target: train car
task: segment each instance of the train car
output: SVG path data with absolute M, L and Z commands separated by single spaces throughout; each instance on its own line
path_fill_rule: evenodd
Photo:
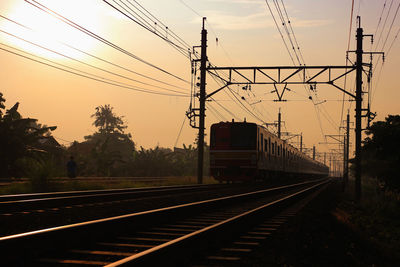
M 275 177 L 289 176 L 298 177 L 317 177 L 328 176 L 329 168 L 323 164 L 312 159 L 294 147 L 270 132 L 265 128 L 254 123 L 244 122 L 235 122 L 233 121 L 216 123 L 211 126 L 210 141 L 210 174 L 216 179 L 220 181 L 247 181 L 257 179 L 267 179 Z

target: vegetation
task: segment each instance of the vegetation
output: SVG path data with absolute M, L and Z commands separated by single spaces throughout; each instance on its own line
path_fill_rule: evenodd
M 90 116 L 94 119 L 93 125 L 97 127 L 97 131 L 93 134 L 85 137 L 85 141 L 80 143 L 74 142 L 68 149 L 68 153 L 76 157 L 78 164 L 78 172 L 80 176 L 109 176 L 113 177 L 134 176 L 144 177 L 149 176 L 190 176 L 196 174 L 197 164 L 197 151 L 192 145 L 186 146 L 182 149 L 178 149 L 172 150 L 168 148 L 157 147 L 148 149 L 141 147 L 138 151 L 130 133 L 124 133 L 127 127 L 122 117 L 116 115 L 110 105 L 96 107 L 96 112 Z
M 29 176 L 29 172 L 38 164 L 47 160 L 52 156 L 56 156 L 57 152 L 55 150 L 53 155 L 51 155 L 46 151 L 42 141 L 48 140 L 51 136 L 51 132 L 57 128 L 55 127 L 49 127 L 38 124 L 36 119 L 28 118 L 23 118 L 18 111 L 19 103 L 14 104 L 11 108 L 6 110 L 5 101 L 1 92 L 0 95 L 0 159 L 0 177 L 12 177 Z
M 398 150 L 400 146 L 400 115 L 389 115 L 385 120 L 376 122 L 366 130 L 367 137 L 363 142 L 362 152 L 363 154 L 362 162 L 363 166 L 362 189 L 362 201 L 358 202 L 353 201 L 354 183 L 350 183 L 338 208 L 336 213 L 336 217 L 348 225 L 366 240 L 370 240 L 382 253 L 390 258 L 395 258 L 400 259 L 400 221 L 399 217 L 400 211 L 400 178 L 398 174 L 400 171 L 400 154 Z
M 390 258 L 395 258 L 400 259 L 400 220 L 398 214 L 400 214 L 400 199 L 399 195 L 390 191 L 383 192 L 380 187 L 377 179 L 363 175 L 362 186 L 363 197 L 361 202 L 354 202 L 354 183 L 350 183 L 341 201 L 338 205 L 335 214 L 336 218 L 346 224 L 360 236 L 364 239 L 371 241 L 380 252 Z
M 366 133 L 368 136 L 363 143 L 363 168 L 368 175 L 377 179 L 380 185 L 384 191 L 390 191 L 400 193 L 400 155 L 399 151 L 400 145 L 400 115 L 390 115 L 383 121 L 375 122 L 372 126 L 367 129 Z
M 131 134 L 126 132 L 127 126 L 123 116 L 118 116 L 110 105 L 99 106 L 95 108 L 95 112 L 91 115 L 96 131 L 92 134 L 84 137 L 84 142 L 74 142 L 68 147 L 62 147 L 50 134 L 56 127 L 49 127 L 39 124 L 36 119 L 22 117 L 18 111 L 19 103 L 17 103 L 9 109 L 6 109 L 5 100 L 0 92 L 0 178 L 23 177 L 29 177 L 31 181 L 30 186 L 32 191 L 42 191 L 57 190 L 52 182 L 53 177 L 66 177 L 66 164 L 70 156 L 74 156 L 78 166 L 77 171 L 80 177 L 96 176 L 101 177 L 145 177 L 164 176 L 185 177 L 195 176 L 197 167 L 197 150 L 191 145 L 173 149 L 158 147 L 147 149 L 141 147 L 137 150 Z M 208 147 L 206 145 L 205 170 L 207 170 Z M 25 186 L 19 185 L 26 191 L 31 191 Z

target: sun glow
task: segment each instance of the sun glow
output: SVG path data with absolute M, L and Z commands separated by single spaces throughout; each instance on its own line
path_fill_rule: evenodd
M 0 19 L 0 42 L 36 55 L 50 59 L 67 59 L 67 57 L 78 59 L 85 57 L 85 54 L 76 49 L 88 52 L 94 49 L 97 41 L 78 30 L 68 25 L 24 1 L 17 1 L 11 8 L 10 12 Z M 64 1 L 37 1 L 67 18 L 92 31 L 97 32 L 101 29 L 101 24 L 96 7 L 92 0 L 78 1 L 80 0 L 74 0 Z

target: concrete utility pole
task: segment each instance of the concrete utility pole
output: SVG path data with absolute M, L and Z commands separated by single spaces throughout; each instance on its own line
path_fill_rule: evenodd
M 345 150 L 346 152 L 345 159 L 345 163 L 344 176 L 345 184 L 349 183 L 348 182 L 348 178 L 349 168 L 348 170 L 349 164 L 349 146 L 350 140 L 349 136 L 350 132 L 350 116 L 348 112 L 347 117 L 346 134 L 346 146 Z
M 301 132 L 300 143 L 300 152 L 302 152 L 303 148 L 303 137 Z
M 350 125 L 350 116 L 348 112 L 347 116 L 346 125 L 346 134 L 344 135 L 343 152 L 344 153 L 343 158 L 343 191 L 348 183 L 348 170 L 349 150 L 349 145 L 350 141 L 349 137 Z
M 361 174 L 362 170 L 361 163 L 361 145 L 362 123 L 361 119 L 362 103 L 362 87 L 363 55 L 363 29 L 359 26 L 357 29 L 357 33 L 356 37 L 357 41 L 356 60 L 356 104 L 355 117 L 356 121 L 355 130 L 355 144 L 356 148 L 355 155 L 355 194 L 356 200 L 361 200 Z M 360 19 L 359 22 L 360 25 Z
M 278 119 L 278 138 L 281 138 L 281 112 L 279 108 Z
M 203 16 L 203 20 L 201 36 L 201 48 L 200 71 L 200 85 L 199 106 L 200 110 L 199 111 L 199 123 L 198 146 L 198 168 L 197 172 L 198 176 L 197 179 L 199 184 L 203 184 L 203 179 L 204 145 L 205 118 L 205 111 L 206 89 L 206 74 L 207 54 L 207 31 L 205 28 L 205 22 L 206 18 Z
M 313 145 L 313 152 L 312 156 L 313 160 L 315 160 L 316 152 L 315 145 Z

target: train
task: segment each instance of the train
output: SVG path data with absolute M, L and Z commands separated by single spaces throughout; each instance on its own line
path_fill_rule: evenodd
M 267 130 L 266 128 L 255 123 L 247 122 L 235 122 L 233 119 L 232 122 L 220 122 L 211 125 L 210 136 L 210 175 L 220 182 L 250 181 L 260 179 L 267 180 L 282 177 L 311 178 L 326 177 L 329 173 L 329 168 L 324 164 L 314 160 L 294 147 Z

